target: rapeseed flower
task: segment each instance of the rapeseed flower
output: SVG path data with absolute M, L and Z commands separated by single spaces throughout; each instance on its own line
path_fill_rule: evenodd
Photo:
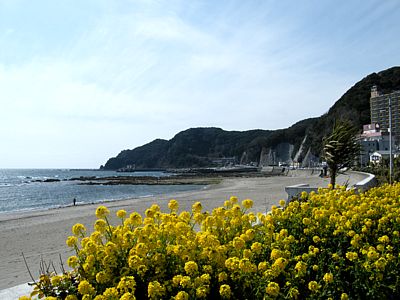
M 124 219 L 127 213 L 126 211 L 121 209 L 120 211 L 119 209 L 116 213 L 116 216 L 119 218 Z
M 76 252 L 66 261 L 73 270 L 63 275 L 47 274 L 41 276 L 33 292 L 42 298 L 61 293 L 69 296 L 68 300 L 79 299 L 91 300 L 114 299 L 172 299 L 208 299 L 219 294 L 221 298 L 247 299 L 280 298 L 303 299 L 325 295 L 333 299 L 362 298 L 368 293 L 369 298 L 400 297 L 400 292 L 393 288 L 400 279 L 400 251 L 398 245 L 400 241 L 400 204 L 398 200 L 400 193 L 400 184 L 372 189 L 366 193 L 357 194 L 343 189 L 319 189 L 318 193 L 309 193 L 302 199 L 272 207 L 270 213 L 247 213 L 253 202 L 248 199 L 239 202 L 238 197 L 230 197 L 224 205 L 209 212 L 203 211 L 200 202 L 193 203 L 191 211 L 178 211 L 179 205 L 175 199 L 169 202 L 170 213 L 163 212 L 158 204 L 153 205 L 142 215 L 135 211 L 128 216 L 125 211 L 118 211 L 119 225 L 113 226 L 107 218 L 109 211 L 106 207 L 96 209 L 97 220 L 94 225 L 94 232 L 87 234 L 83 224 L 75 224 L 72 229 L 73 236 L 67 238 L 67 243 Z
M 108 215 L 109 215 L 110 212 L 107 207 L 103 206 L 99 206 L 96 210 L 96 217 L 99 218 L 104 218 Z
M 229 285 L 225 284 L 224 284 L 220 286 L 219 293 L 223 299 L 229 299 L 231 296 L 231 289 Z
M 277 297 L 279 294 L 280 289 L 279 285 L 275 282 L 270 282 L 266 288 L 266 293 L 271 296 L 273 297 Z

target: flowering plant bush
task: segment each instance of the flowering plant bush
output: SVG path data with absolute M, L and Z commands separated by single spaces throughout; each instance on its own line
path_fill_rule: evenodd
M 282 199 L 279 207 L 273 206 L 271 212 L 267 214 L 249 212 L 253 202 L 247 198 L 239 204 L 237 197 L 231 197 L 224 205 L 210 212 L 203 212 L 200 202 L 194 204 L 191 211 L 178 212 L 178 202 L 174 200 L 169 201 L 169 213 L 161 212 L 159 205 L 152 205 L 145 213 L 144 217 L 135 211 L 129 215 L 123 210 L 117 211 L 120 225 L 110 225 L 108 216 L 110 211 L 102 205 L 96 209 L 97 220 L 94 225 L 94 230 L 90 235 L 82 224 L 75 224 L 72 229 L 73 235 L 67 239 L 67 245 L 75 249 L 76 254 L 68 259 L 68 264 L 74 270 L 62 275 L 42 275 L 33 293 L 47 299 L 177 299 L 306 299 L 324 298 L 339 299 L 358 298 L 377 299 L 398 298 L 400 294 L 400 259 L 399 255 L 400 207 L 400 183 L 372 189 L 368 192 L 357 194 L 344 188 L 334 189 L 320 189 L 318 193 L 302 193 L 301 197 L 285 206 Z

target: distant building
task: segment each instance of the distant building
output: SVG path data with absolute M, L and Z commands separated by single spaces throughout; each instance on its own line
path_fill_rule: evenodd
M 367 165 L 371 160 L 371 156 L 374 152 L 379 151 L 389 151 L 390 147 L 389 137 L 389 133 L 386 131 L 381 131 L 380 125 L 376 123 L 371 124 L 363 125 L 363 133 L 361 134 L 359 139 L 362 149 L 360 157 L 360 164 L 363 166 Z M 396 136 L 392 136 L 392 150 L 395 151 L 394 145 L 396 140 Z
M 381 163 L 383 159 L 389 160 L 390 153 L 391 152 L 386 150 L 383 150 L 374 152 L 370 155 L 370 159 L 371 163 L 375 164 L 379 164 Z M 396 158 L 397 156 L 395 153 L 394 157 Z
M 373 86 L 371 89 L 370 107 L 371 113 L 371 123 L 380 125 L 380 130 L 383 132 L 388 132 L 389 124 L 389 98 L 391 101 L 392 129 L 392 133 L 396 138 L 397 141 L 400 141 L 400 91 L 395 91 L 391 93 L 387 94 L 383 94 L 379 92 L 377 86 Z

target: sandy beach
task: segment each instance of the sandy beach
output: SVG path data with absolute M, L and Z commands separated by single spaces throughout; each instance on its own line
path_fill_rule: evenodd
M 74 253 L 65 245 L 65 240 L 70 234 L 71 227 L 76 223 L 83 223 L 90 231 L 95 220 L 95 210 L 98 204 L 93 205 L 86 205 L 25 213 L 0 214 L 0 290 L 31 281 L 21 254 L 23 252 L 34 277 L 38 277 L 40 257 L 46 262 L 53 261 L 58 269 L 60 253 L 64 261 Z M 254 201 L 253 212 L 266 212 L 281 199 L 286 199 L 285 186 L 303 183 L 307 183 L 313 186 L 325 187 L 329 182 L 329 178 L 320 178 L 315 174 L 308 172 L 298 172 L 294 171 L 285 176 L 254 178 L 232 178 L 224 179 L 221 184 L 208 186 L 201 191 L 182 192 L 175 194 L 111 202 L 104 203 L 111 210 L 112 214 L 119 209 L 125 209 L 129 213 L 136 211 L 142 213 L 153 203 L 159 204 L 163 211 L 168 211 L 167 204 L 170 199 L 179 200 L 180 210 L 190 210 L 192 204 L 197 201 L 201 201 L 205 210 L 210 210 L 215 207 L 221 206 L 225 200 L 234 195 L 242 200 L 248 198 Z M 343 184 L 347 182 L 350 186 L 366 177 L 360 174 L 353 173 L 349 175 L 339 175 L 338 184 Z

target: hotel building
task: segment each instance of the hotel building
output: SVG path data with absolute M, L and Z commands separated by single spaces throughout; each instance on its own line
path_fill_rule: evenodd
M 370 107 L 371 111 L 371 124 L 379 124 L 381 132 L 388 132 L 389 124 L 389 98 L 391 103 L 392 129 L 392 136 L 394 136 L 396 141 L 400 141 L 400 91 L 395 91 L 391 93 L 387 94 L 383 94 L 379 92 L 377 86 L 373 86 L 371 89 Z

